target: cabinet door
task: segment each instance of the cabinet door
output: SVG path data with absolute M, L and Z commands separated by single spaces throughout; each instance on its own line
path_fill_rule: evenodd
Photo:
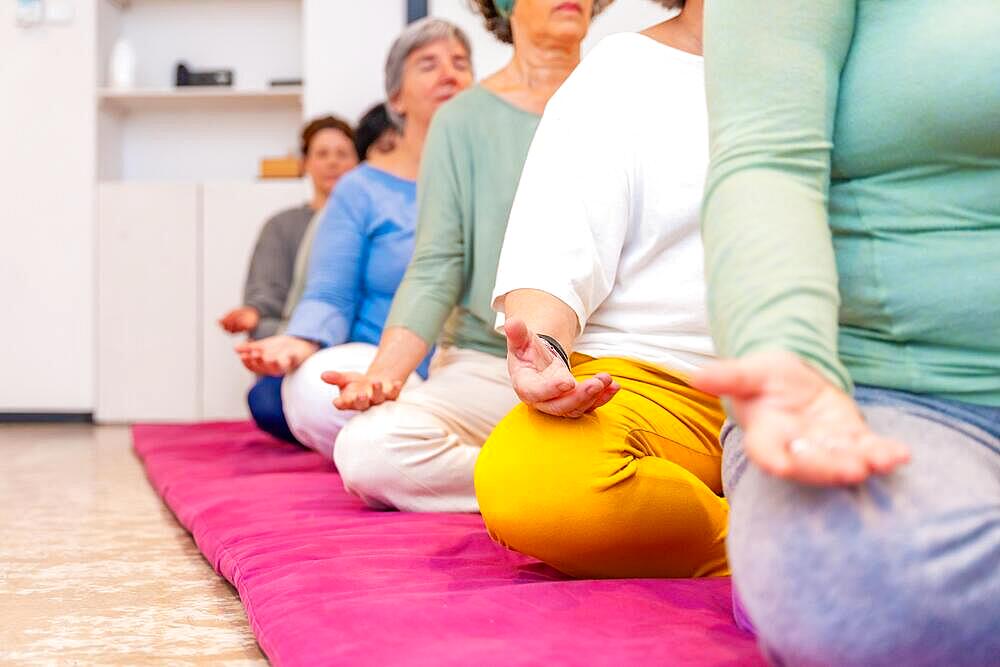
M 232 348 L 244 337 L 229 335 L 218 326 L 218 319 L 231 308 L 241 305 L 244 282 L 257 235 L 266 221 L 278 211 L 306 203 L 309 194 L 308 187 L 301 181 L 250 183 L 208 183 L 203 186 L 202 263 L 203 286 L 202 295 L 202 395 L 203 417 L 207 419 L 241 419 L 249 417 L 244 396 L 255 378 L 240 363 Z
M 98 188 L 98 387 L 96 418 L 102 422 L 137 421 L 186 421 L 200 419 L 198 278 L 199 194 L 197 184 L 103 183 Z

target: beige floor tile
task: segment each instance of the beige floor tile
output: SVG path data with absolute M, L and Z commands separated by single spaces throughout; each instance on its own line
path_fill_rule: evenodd
M 267 665 L 250 631 L 243 608 L 234 590 L 206 564 L 187 533 L 154 494 L 132 449 L 129 431 L 126 427 L 0 425 L 0 662 L 4 665 L 127 665 L 160 664 Z

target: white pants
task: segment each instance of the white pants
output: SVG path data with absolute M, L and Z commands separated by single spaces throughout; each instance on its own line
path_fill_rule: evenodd
M 399 399 L 375 407 L 355 417 L 342 429 L 333 456 L 346 489 L 374 508 L 424 512 L 478 512 L 473 480 L 474 465 L 481 447 L 495 426 L 519 401 L 511 386 L 505 359 L 469 349 L 445 348 L 439 350 L 433 359 L 428 380 L 400 395 Z
M 339 388 L 321 381 L 321 373 L 330 370 L 365 373 L 375 356 L 378 347 L 365 343 L 353 342 L 323 349 L 312 355 L 294 372 L 285 376 L 281 389 L 282 407 L 290 430 L 301 443 L 329 458 L 333 457 L 334 444 L 342 427 L 358 412 L 350 410 L 339 410 L 331 404 L 339 394 Z M 404 392 L 421 383 L 421 379 L 415 372 L 405 385 Z

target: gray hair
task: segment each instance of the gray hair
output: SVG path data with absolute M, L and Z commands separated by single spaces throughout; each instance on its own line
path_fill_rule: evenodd
M 385 90 L 388 103 L 386 105 L 390 118 L 397 128 L 403 129 L 405 120 L 392 106 L 391 100 L 402 90 L 405 61 L 411 53 L 433 42 L 443 39 L 455 39 L 461 43 L 471 58 L 472 50 L 469 40 L 465 33 L 455 25 L 447 21 L 434 18 L 424 18 L 408 25 L 395 40 L 389 51 L 385 65 Z

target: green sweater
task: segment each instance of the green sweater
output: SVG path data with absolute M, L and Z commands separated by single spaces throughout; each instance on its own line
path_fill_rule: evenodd
M 507 353 L 504 339 L 494 331 L 495 315 L 491 308 L 491 296 L 507 221 L 525 158 L 540 117 L 517 108 L 478 85 L 458 95 L 436 112 L 424 147 L 418 189 L 419 212 L 414 255 L 395 296 L 386 326 L 406 327 L 428 343 L 474 349 L 501 357 Z
M 734 357 L 773 347 L 795 351 L 847 389 L 855 382 L 993 406 L 1000 405 L 1000 9 L 996 0 L 789 0 L 779 3 L 715 0 L 706 4 L 705 43 L 712 158 L 703 213 L 710 314 L 719 352 Z

